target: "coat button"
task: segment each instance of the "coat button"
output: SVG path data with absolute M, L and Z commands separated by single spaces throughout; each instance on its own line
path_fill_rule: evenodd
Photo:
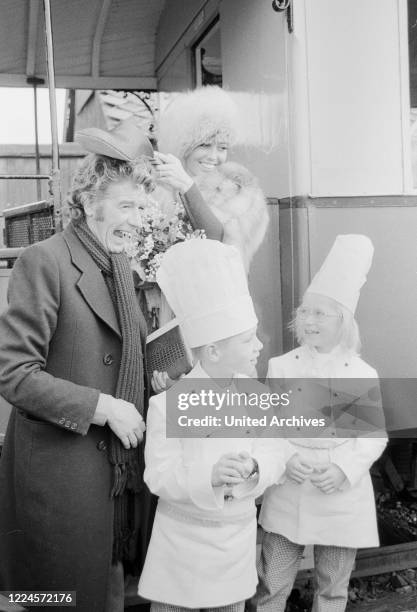
M 107 446 L 105 441 L 104 440 L 100 440 L 97 444 L 97 448 L 99 451 L 103 451 L 107 449 Z
M 104 365 L 108 366 L 112 365 L 114 361 L 113 357 L 110 353 L 106 353 L 103 358 L 103 361 Z

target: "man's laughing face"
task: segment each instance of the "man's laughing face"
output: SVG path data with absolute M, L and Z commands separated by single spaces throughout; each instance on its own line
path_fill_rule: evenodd
M 110 184 L 103 192 L 99 192 L 95 202 L 88 204 L 85 208 L 88 226 L 109 252 L 121 252 L 129 247 L 133 242 L 137 241 L 137 233 L 142 226 L 142 212 L 146 205 L 146 195 L 142 187 L 137 185 L 129 177 Z

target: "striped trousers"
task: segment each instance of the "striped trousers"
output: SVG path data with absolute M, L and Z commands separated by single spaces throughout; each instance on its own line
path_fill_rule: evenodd
M 304 549 L 303 545 L 296 544 L 279 534 L 263 532 L 261 555 L 257 566 L 259 581 L 256 593 L 249 602 L 248 609 L 254 612 L 285 612 L 286 602 L 292 588 L 301 562 Z M 346 607 L 348 586 L 356 555 L 356 549 L 333 546 L 314 545 L 315 580 L 315 592 L 312 612 L 344 612 Z

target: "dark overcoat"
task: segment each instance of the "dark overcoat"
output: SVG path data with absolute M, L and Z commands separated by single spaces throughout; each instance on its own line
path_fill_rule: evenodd
M 109 428 L 91 425 L 100 391 L 114 396 L 121 358 L 121 336 L 116 314 L 102 274 L 69 226 L 64 232 L 27 248 L 15 264 L 9 286 L 9 308 L 0 318 L 0 392 L 13 406 L 0 464 L 0 589 L 49 590 L 77 591 L 77 610 L 84 612 L 103 612 L 109 570 L 111 562 L 113 506 L 110 496 L 112 472 L 107 456 Z

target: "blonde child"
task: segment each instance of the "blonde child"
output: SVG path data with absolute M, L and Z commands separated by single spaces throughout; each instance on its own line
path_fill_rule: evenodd
M 256 594 L 251 603 L 260 612 L 284 612 L 302 557 L 305 545 L 313 545 L 316 583 L 313 612 L 342 612 L 346 608 L 348 583 L 354 563 L 357 548 L 379 546 L 374 498 L 369 469 L 382 452 L 386 444 L 386 436 L 343 438 L 337 437 L 337 430 L 330 428 L 326 433 L 330 437 L 296 438 L 287 441 L 292 448 L 281 483 L 270 488 L 265 495 L 260 516 L 263 535 L 261 556 L 258 567 L 259 581 Z M 268 378 L 272 386 L 276 379 L 305 379 L 318 378 L 330 380 L 350 378 L 349 391 L 359 388 L 358 395 L 363 394 L 364 386 L 378 388 L 378 373 L 359 357 L 359 334 L 354 314 L 360 291 L 372 261 L 373 247 L 369 238 L 359 235 L 339 235 L 322 267 L 311 283 L 295 316 L 294 327 L 300 347 L 269 362 Z M 308 381 L 304 381 L 306 390 L 302 405 L 304 417 L 309 415 Z M 378 410 L 379 397 L 374 392 L 375 405 Z M 369 379 L 369 385 L 362 379 Z

